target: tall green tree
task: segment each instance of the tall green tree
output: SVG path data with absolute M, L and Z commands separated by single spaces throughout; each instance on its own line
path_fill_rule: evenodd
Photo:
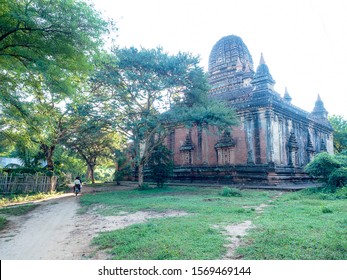
M 334 130 L 334 135 L 333 133 L 334 141 L 333 139 L 334 150 L 336 153 L 340 153 L 345 150 L 347 150 L 347 120 L 344 119 L 343 116 L 335 115 L 329 117 L 329 120 Z
M 93 68 L 92 57 L 97 56 L 103 44 L 102 36 L 112 31 L 114 26 L 112 22 L 105 21 L 93 7 L 83 1 L 75 0 L 58 0 L 54 1 L 46 0 L 1 0 L 0 4 L 0 93 L 0 110 L 6 119 L 0 128 L 2 133 L 10 129 L 21 134 L 26 134 L 32 142 L 38 144 L 46 158 L 48 169 L 54 170 L 53 154 L 57 145 L 70 126 L 76 124 L 73 118 L 74 108 L 83 100 L 81 88 Z
M 151 178 L 157 183 L 157 187 L 162 188 L 164 187 L 164 183 L 168 180 L 173 171 L 174 164 L 172 158 L 172 154 L 170 150 L 166 147 L 163 145 L 157 145 L 153 150 L 149 157 L 148 164 L 149 169 Z
M 14 94 L 27 86 L 34 87 L 45 85 L 49 91 L 70 93 L 77 80 L 75 75 L 71 73 L 81 73 L 91 68 L 90 58 L 97 53 L 102 45 L 102 36 L 110 31 L 110 23 L 103 20 L 101 16 L 94 8 L 83 1 L 73 0 L 0 0 L 0 39 L 1 91 L 3 96 Z
M 102 158 L 111 159 L 113 160 L 115 156 L 115 150 L 120 148 L 123 143 L 123 138 L 113 130 L 111 130 L 109 124 L 103 120 L 91 117 L 88 115 L 80 117 L 84 118 L 80 125 L 69 131 L 64 137 L 63 141 L 65 145 L 77 153 L 81 159 L 83 159 L 87 167 L 86 179 L 90 179 L 94 184 L 95 182 L 94 172 L 96 166 Z
M 235 118 L 232 110 L 223 105 L 208 99 L 208 85 L 206 76 L 199 64 L 198 58 L 186 53 L 179 53 L 171 56 L 160 48 L 154 49 L 132 48 L 114 49 L 112 54 L 105 59 L 102 67 L 97 73 L 94 79 L 94 86 L 104 101 L 100 105 L 105 118 L 113 120 L 117 130 L 121 131 L 131 139 L 133 144 L 133 156 L 138 172 L 138 185 L 143 185 L 143 170 L 154 148 L 161 144 L 171 129 L 179 124 L 192 125 L 196 124 L 215 125 L 219 127 L 225 127 L 235 124 Z

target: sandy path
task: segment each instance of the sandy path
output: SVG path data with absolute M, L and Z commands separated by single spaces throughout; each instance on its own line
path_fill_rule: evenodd
M 107 259 L 108 257 L 103 251 L 98 252 L 90 245 L 93 238 L 100 232 L 108 231 L 123 228 L 133 224 L 143 223 L 152 218 L 160 218 L 186 215 L 186 212 L 176 211 L 170 211 L 159 213 L 151 211 L 139 211 L 135 213 L 124 213 L 120 216 L 99 216 L 92 207 L 86 214 L 75 214 L 80 207 L 78 201 L 80 196 L 76 197 L 70 193 L 58 198 L 43 202 L 34 210 L 24 216 L 16 217 L 7 217 L 10 221 L 8 228 L 0 232 L 0 259 L 5 260 L 70 260 L 93 259 Z M 85 188 L 84 192 L 92 192 L 92 189 Z
M 78 199 L 71 194 L 70 195 L 44 202 L 33 211 L 21 217 L 10 219 L 10 227 L 6 230 L 1 232 L 0 237 L 0 259 L 19 259 L 23 260 L 58 259 L 73 259 L 73 248 L 67 246 L 71 237 L 70 232 L 75 228 L 76 220 L 76 211 L 78 208 Z

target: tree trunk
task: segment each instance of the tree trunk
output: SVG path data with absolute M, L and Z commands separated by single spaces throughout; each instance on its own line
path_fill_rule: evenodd
M 47 166 L 48 170 L 52 171 L 53 173 L 54 169 L 54 165 L 53 156 L 55 148 L 55 145 L 51 146 L 50 147 L 45 144 L 41 144 L 41 148 L 43 151 L 47 162 Z
M 138 167 L 138 184 L 140 188 L 143 184 L 144 180 L 144 164 L 142 163 L 140 163 Z
M 94 185 L 95 182 L 94 173 L 95 165 L 94 163 L 88 163 L 87 166 L 87 174 L 86 179 L 89 179 L 89 177 Z

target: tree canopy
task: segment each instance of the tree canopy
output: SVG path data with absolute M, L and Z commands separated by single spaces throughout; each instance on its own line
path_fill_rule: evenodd
M 336 153 L 340 153 L 345 150 L 347 150 L 347 120 L 345 120 L 342 116 L 334 115 L 330 117 L 329 116 L 329 121 L 331 124 L 334 130 L 334 135 L 333 133 L 334 141 L 334 149 Z
M 53 92 L 70 93 L 77 81 L 76 76 L 71 74 L 82 73 L 91 68 L 90 59 L 102 46 L 102 35 L 110 31 L 110 24 L 102 19 L 101 15 L 85 2 L 76 0 L 58 0 L 54 1 L 46 0 L 1 0 L 0 11 L 0 57 L 1 73 L 1 92 L 8 95 L 20 92 L 27 87 L 35 88 L 45 86 L 46 90 Z
M 132 47 L 114 49 L 112 54 L 104 58 L 102 66 L 94 77 L 94 85 L 95 89 L 105 102 L 100 103 L 105 118 L 112 119 L 118 130 L 120 130 L 132 140 L 135 165 L 138 169 L 139 185 L 143 183 L 143 168 L 154 148 L 162 143 L 168 132 L 178 125 L 182 124 L 190 126 L 202 124 L 226 127 L 235 124 L 235 118 L 232 110 L 217 102 L 208 99 L 208 85 L 205 73 L 199 65 L 199 59 L 187 53 L 180 53 L 173 55 L 164 52 L 161 48 L 153 49 L 139 49 Z
M 59 0 L 55 1 L 45 0 L 20 0 L 16 1 L 2 0 L 0 7 L 0 76 L 0 110 L 4 117 L 0 128 L 1 134 L 15 140 L 24 138 L 39 146 L 45 156 L 49 169 L 53 170 L 54 166 L 52 159 L 55 148 L 68 129 L 76 123 L 74 119 L 74 108 L 84 100 L 83 90 L 87 85 L 86 81 L 94 67 L 93 58 L 99 54 L 103 45 L 102 36 L 110 32 L 114 27 L 112 22 L 104 20 L 101 15 L 91 6 L 83 1 L 73 0 Z

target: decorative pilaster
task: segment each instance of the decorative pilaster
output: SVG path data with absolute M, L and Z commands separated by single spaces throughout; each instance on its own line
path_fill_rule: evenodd
M 266 122 L 266 145 L 267 149 L 266 151 L 267 159 L 267 163 L 271 164 L 274 163 L 274 155 L 273 138 L 272 119 L 272 112 L 269 110 L 267 110 L 265 114 Z
M 200 162 L 201 164 L 202 158 L 202 132 L 203 128 L 202 130 L 202 125 L 197 125 L 197 135 L 198 139 L 196 140 L 198 140 L 197 145 L 198 146 L 197 149 L 197 156 L 198 162 Z
M 278 124 L 279 141 L 279 158 L 281 165 L 284 161 L 284 151 L 285 153 L 283 146 L 284 148 L 283 141 L 284 137 L 283 132 L 284 128 L 283 127 L 283 118 L 280 114 L 278 117 L 279 126 Z
M 320 148 L 320 152 L 326 152 L 327 150 L 326 144 L 324 140 L 325 139 L 321 139 Z
M 217 154 L 217 159 L 218 165 L 225 165 L 234 164 L 235 162 L 235 153 L 234 146 L 235 148 L 235 143 L 230 134 L 230 132 L 226 131 L 225 131 L 220 139 L 216 144 L 215 147 Z
M 180 151 L 182 155 L 183 160 L 183 164 L 186 165 L 191 165 L 192 163 L 192 152 L 194 149 L 194 147 L 191 138 L 191 131 L 190 129 L 186 137 L 185 143 L 180 147 Z
M 288 164 L 292 166 L 297 166 L 298 164 L 298 144 L 294 133 L 293 132 L 290 134 L 289 143 L 288 141 L 289 155 L 289 160 Z
M 308 159 L 308 162 L 312 161 L 314 157 L 314 150 L 315 152 L 311 139 L 309 131 L 308 134 L 307 146 L 306 150 Z
M 245 123 L 247 142 L 247 163 L 250 164 L 254 164 L 255 162 L 254 154 L 253 141 L 253 136 L 254 138 L 253 132 L 252 116 L 251 114 L 247 114 L 245 117 Z

